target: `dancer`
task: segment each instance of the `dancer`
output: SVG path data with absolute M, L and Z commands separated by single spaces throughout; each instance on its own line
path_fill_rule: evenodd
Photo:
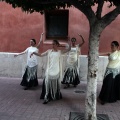
M 72 44 L 71 49 L 68 54 L 66 67 L 64 77 L 62 83 L 63 84 L 65 84 L 65 87 L 63 88 L 68 88 L 70 85 L 71 84 L 75 87 L 80 83 L 79 76 L 79 67 L 80 67 L 79 63 L 79 59 L 80 49 L 83 44 L 84 44 L 84 40 L 82 36 L 83 35 L 77 34 L 81 37 L 82 41 L 82 42 L 77 45 L 75 44 L 76 42 L 76 38 L 71 38 L 71 42 Z
M 40 98 L 43 99 L 44 99 L 44 100 L 43 104 L 47 104 L 50 100 L 58 100 L 62 98 L 62 95 L 60 91 L 60 87 L 62 76 L 62 57 L 61 55 L 69 51 L 71 46 L 72 45 L 69 45 L 69 48 L 65 50 L 59 50 L 59 46 L 60 46 L 59 42 L 57 40 L 53 40 L 53 44 L 52 42 L 53 48 L 49 50 L 48 50 L 45 52 L 41 54 L 40 53 L 32 52 L 34 53 L 30 55 L 32 56 L 34 54 L 38 56 L 42 56 L 40 57 L 47 55 L 48 60 L 47 62 L 47 66 L 45 76 L 42 87 L 42 92 Z M 68 43 L 70 44 L 70 42 Z
M 103 84 L 98 98 L 99 98 L 101 104 L 104 105 L 106 103 L 111 103 L 116 102 L 119 98 L 120 100 L 120 81 L 119 83 L 120 79 L 120 58 L 119 43 L 117 41 L 113 41 L 111 44 L 111 52 L 109 53 L 107 53 L 109 60 L 106 70 L 103 81 Z
M 30 47 L 29 47 L 24 51 L 20 53 L 14 55 L 14 57 L 16 57 L 20 55 L 27 54 L 27 65 L 25 69 L 25 71 L 22 77 L 22 80 L 20 84 L 21 86 L 25 86 L 24 90 L 30 89 L 32 87 L 38 86 L 37 71 L 38 64 L 37 59 L 37 58 L 34 54 L 31 58 L 30 56 L 32 52 L 38 52 L 39 46 L 40 48 L 40 44 L 42 40 L 42 38 L 44 33 L 42 33 L 40 39 L 40 40 L 37 46 L 36 45 L 36 41 L 35 39 L 31 39 L 30 42 Z

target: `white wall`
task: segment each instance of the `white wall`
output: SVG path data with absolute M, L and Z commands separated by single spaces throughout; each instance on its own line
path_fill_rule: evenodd
M 24 69 L 26 64 L 26 55 L 21 55 L 15 58 L 14 59 L 14 54 L 12 53 L 8 53 L 0 52 L 0 77 L 10 77 L 21 78 L 23 73 L 24 73 Z M 86 55 L 81 55 L 80 58 L 80 76 L 81 80 L 87 80 L 87 72 L 88 64 L 88 60 Z M 99 59 L 99 70 L 98 81 L 102 81 L 103 79 L 104 74 L 106 66 L 108 62 L 108 61 L 107 57 L 103 56 L 100 56 Z M 46 67 L 46 63 L 47 61 L 46 57 L 40 58 L 42 57 L 38 57 L 38 78 L 43 78 L 44 76 L 44 72 Z M 64 56 L 63 65 L 63 69 L 65 65 L 65 58 Z

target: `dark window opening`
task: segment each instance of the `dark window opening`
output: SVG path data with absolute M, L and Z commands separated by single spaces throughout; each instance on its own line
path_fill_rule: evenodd
M 68 36 L 68 21 L 69 11 L 67 10 L 56 10 L 52 11 L 46 11 L 45 14 L 45 23 L 46 39 L 66 39 Z

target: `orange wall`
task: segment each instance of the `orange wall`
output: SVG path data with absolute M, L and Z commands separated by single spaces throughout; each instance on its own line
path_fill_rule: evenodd
M 24 12 L 19 8 L 14 9 L 10 5 L 3 2 L 0 2 L 0 39 L 1 43 L 0 48 L 0 52 L 19 52 L 25 50 L 29 45 L 29 41 L 31 38 L 35 38 L 37 41 L 38 43 L 40 36 L 40 35 L 44 29 L 44 15 L 39 14 L 41 13 L 36 13 L 28 14 Z M 72 37 L 76 37 L 77 39 L 77 44 L 80 40 L 77 34 L 78 33 L 82 34 L 85 40 L 85 43 L 82 48 L 82 54 L 87 54 L 88 52 L 88 44 L 89 26 L 88 21 L 84 15 L 84 14 L 80 12 L 80 11 L 73 7 L 69 9 L 69 36 Z M 120 33 L 119 35 L 120 27 L 120 16 L 118 16 L 115 21 L 114 21 L 107 27 L 105 29 L 102 34 L 100 38 L 100 52 L 106 52 L 110 50 L 110 43 L 112 40 L 116 40 L 120 42 Z M 51 45 L 45 44 L 41 46 L 42 51 L 44 51 L 52 46 L 49 46 Z M 104 8 L 103 11 L 103 16 L 108 10 L 108 8 Z

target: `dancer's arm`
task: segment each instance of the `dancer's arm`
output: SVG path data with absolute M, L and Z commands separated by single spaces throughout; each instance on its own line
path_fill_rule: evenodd
M 48 53 L 48 49 L 46 52 L 42 53 L 33 52 L 30 56 L 30 58 L 33 54 L 34 55 L 41 57 L 46 56 Z
M 25 54 L 27 52 L 28 48 L 24 51 L 16 54 L 15 53 L 14 57 L 18 57 L 17 56 Z
M 82 39 L 82 43 L 78 43 L 80 44 L 77 46 L 81 47 L 85 42 L 84 39 L 82 35 L 78 33 L 78 34 L 81 38 Z
M 39 50 L 40 46 L 40 45 L 43 39 L 43 34 L 45 33 L 42 33 L 40 39 L 40 40 L 37 46 L 36 46 Z
M 105 52 L 107 53 L 99 53 L 99 56 L 104 56 L 105 55 L 109 56 L 110 54 L 110 52 Z

